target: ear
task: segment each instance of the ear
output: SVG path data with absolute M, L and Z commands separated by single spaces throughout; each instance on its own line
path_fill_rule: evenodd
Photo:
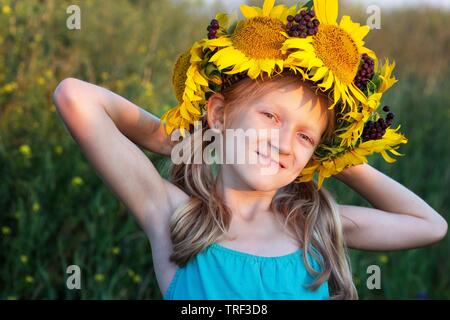
M 222 129 L 224 125 L 224 118 L 225 100 L 222 94 L 218 93 L 214 93 L 208 100 L 207 109 L 207 121 L 210 128 L 214 128 L 218 126 L 219 129 Z

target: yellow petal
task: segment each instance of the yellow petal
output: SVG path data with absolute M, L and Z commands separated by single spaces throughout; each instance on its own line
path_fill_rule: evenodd
M 297 51 L 289 55 L 289 58 L 294 58 L 302 61 L 303 60 L 315 58 L 315 54 L 309 51 Z
M 275 63 L 276 62 L 272 59 L 264 59 L 259 61 L 261 70 L 269 74 L 271 74 L 273 69 L 274 69 Z
M 405 155 L 398 152 L 394 149 L 390 149 L 392 150 L 388 150 L 393 154 L 398 156 L 402 156 Z
M 185 101 L 185 103 L 184 104 L 188 111 L 192 114 L 197 115 L 201 115 L 201 112 L 189 101 Z M 181 109 L 180 107 L 180 111 L 181 113 Z
M 254 63 L 252 63 L 248 72 L 248 76 L 252 79 L 256 79 L 259 75 L 261 70 L 260 70 L 258 61 Z
M 243 4 L 239 6 L 242 13 L 245 18 L 249 19 L 253 17 L 259 16 L 259 14 L 256 8 Z
M 319 21 L 324 24 L 337 25 L 336 20 L 337 20 L 338 12 L 338 1 L 336 0 L 315 0 L 314 3 L 314 10 Z
M 189 114 L 186 109 L 185 104 L 182 104 L 180 108 L 180 113 L 183 118 L 189 121 L 191 120 L 191 118 Z
M 330 71 L 328 74 L 328 75 L 327 79 L 320 84 L 318 86 L 324 90 L 322 91 L 325 91 L 329 89 L 332 86 L 334 77 L 332 72 Z
M 346 15 L 341 18 L 341 20 L 339 26 L 350 34 L 354 40 L 359 41 L 359 42 L 366 36 L 370 29 L 367 25 L 362 26 L 358 23 L 352 21 L 350 17 Z
M 246 70 L 250 69 L 253 63 L 252 61 L 248 59 L 248 60 L 245 61 L 241 63 L 238 71 L 239 73 L 242 72 L 246 71 Z
M 329 69 L 326 67 L 319 67 L 315 72 L 314 76 L 310 79 L 315 82 L 325 77 L 326 75 L 326 73 Z
M 270 17 L 277 18 L 282 21 L 284 21 L 286 20 L 282 18 L 283 14 L 286 10 L 286 7 L 283 5 L 277 5 L 272 9 L 270 13 Z
M 364 104 L 367 104 L 367 99 L 363 92 L 352 83 L 348 86 L 348 87 L 353 95 L 354 95 L 356 99 Z
M 275 62 L 278 67 L 279 67 L 279 71 L 282 71 L 284 68 L 284 61 L 281 59 L 277 59 Z
M 274 5 L 275 1 L 276 0 L 265 0 L 263 6 L 263 16 L 269 16 L 270 13 Z
M 219 37 L 221 38 L 212 39 L 207 41 L 206 44 L 211 47 L 223 47 L 232 45 L 232 43 L 230 39 L 226 37 Z
M 194 74 L 194 81 L 200 85 L 204 86 L 208 86 L 208 81 L 196 70 Z
M 238 50 L 237 50 L 232 47 L 228 47 L 221 50 L 220 50 L 216 53 L 210 58 L 210 62 L 212 62 L 216 64 L 220 71 L 221 70 L 225 69 L 228 67 L 242 62 L 240 61 L 244 61 L 247 60 L 244 54 Z
M 384 150 L 380 152 L 386 162 L 391 163 L 395 162 L 396 160 L 392 158 L 388 155 L 386 151 L 385 152 Z

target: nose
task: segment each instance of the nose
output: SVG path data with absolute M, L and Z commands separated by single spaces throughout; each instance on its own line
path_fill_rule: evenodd
M 281 155 L 291 155 L 292 145 L 293 129 L 287 126 L 281 126 L 278 130 L 274 132 L 276 134 L 272 134 L 270 141 L 271 141 L 271 146 Z

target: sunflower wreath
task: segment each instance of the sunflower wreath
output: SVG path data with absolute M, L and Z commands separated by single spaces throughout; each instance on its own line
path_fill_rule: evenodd
M 245 77 L 256 79 L 264 74 L 270 77 L 285 70 L 293 72 L 304 80 L 314 83 L 315 87 L 329 96 L 336 115 L 336 127 L 331 139 L 322 142 L 316 149 L 310 161 L 297 178 L 296 182 L 311 181 L 317 173 L 319 189 L 325 179 L 342 171 L 346 168 L 367 162 L 367 156 L 378 152 L 389 164 L 396 161 L 388 152 L 397 156 L 402 155 L 397 150 L 400 144 L 407 143 L 407 138 L 399 132 L 400 126 L 393 127 L 394 114 L 388 106 L 380 107 L 382 95 L 398 80 L 392 74 L 395 64 L 386 59 L 382 64 L 373 51 L 365 47 L 364 38 L 369 33 L 369 27 L 353 22 L 349 16 L 343 16 L 338 25 L 338 0 L 317 0 L 288 7 L 284 5 L 275 5 L 275 0 L 265 0 L 262 8 L 243 5 L 239 7 L 245 19 L 238 20 L 236 14 L 218 13 L 206 28 L 207 36 L 193 44 L 191 48 L 179 56 L 174 67 L 172 79 L 178 105 L 164 113 L 161 119 L 169 135 L 175 129 L 190 131 L 194 123 L 200 120 L 205 113 L 208 98 L 213 94 L 222 90 Z

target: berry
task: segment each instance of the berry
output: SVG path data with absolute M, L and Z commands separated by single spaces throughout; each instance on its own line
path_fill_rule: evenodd
M 384 113 L 385 112 L 389 112 L 390 110 L 390 109 L 386 104 L 383 108 Z
M 382 138 L 386 132 L 386 129 L 389 124 L 383 118 L 379 118 L 376 122 L 371 120 L 367 121 L 363 128 L 362 137 L 363 141 L 367 141 L 371 140 L 382 139 Z
M 217 35 L 217 30 L 220 28 L 219 23 L 217 19 L 212 19 L 210 23 L 207 27 L 208 35 L 208 39 L 213 39 L 217 38 L 216 33 Z
M 361 55 L 361 63 L 356 76 L 355 75 L 354 82 L 357 87 L 363 90 L 367 87 L 367 82 L 371 80 L 374 74 L 374 60 L 371 58 L 365 53 Z
M 286 30 L 289 36 L 305 38 L 309 36 L 315 35 L 318 31 L 318 27 L 320 23 L 316 18 L 315 20 L 315 15 L 314 11 L 303 10 L 294 16 L 291 15 L 287 17 Z M 298 33 L 294 33 L 296 30 Z

